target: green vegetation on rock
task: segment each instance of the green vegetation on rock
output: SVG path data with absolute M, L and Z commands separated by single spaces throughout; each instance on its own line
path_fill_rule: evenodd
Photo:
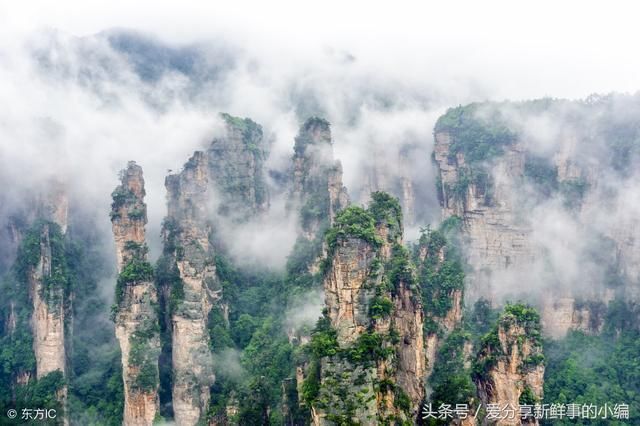
M 326 120 L 322 118 L 314 116 L 306 120 L 302 126 L 300 132 L 295 139 L 294 149 L 295 155 L 303 155 L 308 145 L 314 143 L 309 134 L 310 131 L 315 128 L 318 128 L 326 130 L 330 130 L 330 123 Z
M 418 245 L 414 249 L 414 259 L 418 266 L 418 278 L 422 295 L 423 307 L 425 314 L 425 332 L 438 332 L 439 328 L 435 322 L 436 318 L 443 318 L 453 306 L 453 292 L 463 290 L 465 276 L 461 259 L 457 247 L 457 237 L 461 223 L 459 218 L 454 216 L 442 223 L 439 230 L 434 230 L 427 228 L 422 230 Z M 422 250 L 424 258 L 420 258 Z
M 376 191 L 371 194 L 371 201 L 367 210 L 374 218 L 376 225 L 380 225 L 383 224 L 389 228 L 391 237 L 396 237 L 401 233 L 403 216 L 401 207 L 398 199 L 385 192 Z
M 525 158 L 524 171 L 524 176 L 537 187 L 537 188 L 543 195 L 548 197 L 557 191 L 558 187 L 558 175 L 557 168 L 553 165 L 549 159 L 542 157 L 531 155 L 527 155 Z
M 465 367 L 465 356 L 464 351 L 465 345 L 469 343 L 471 339 L 471 335 L 461 329 L 456 329 L 447 336 L 439 350 L 434 365 L 434 369 L 428 382 L 433 390 L 430 400 L 433 407 L 438 407 L 442 404 L 468 404 L 470 400 L 476 396 L 476 389 L 474 384 L 471 379 L 471 374 L 470 369 Z M 447 424 L 445 422 L 434 419 L 430 424 Z
M 243 140 L 249 149 L 257 153 L 260 153 L 260 148 L 252 142 L 256 139 L 261 139 L 263 134 L 262 127 L 249 118 L 234 117 L 227 113 L 220 113 L 221 118 L 230 126 L 239 130 L 243 136 Z
M 134 285 L 138 283 L 149 282 L 153 281 L 154 275 L 154 270 L 152 265 L 147 261 L 141 251 L 134 254 L 127 262 L 118 276 L 116 287 L 116 299 L 115 304 L 118 309 L 123 300 L 125 290 L 128 285 Z
M 336 215 L 334 226 L 328 231 L 326 239 L 329 249 L 330 257 L 335 249 L 338 242 L 348 238 L 357 238 L 369 243 L 376 247 L 380 246 L 382 242 L 376 233 L 375 222 L 375 218 L 366 210 L 361 207 L 355 206 L 349 206 Z
M 156 389 L 159 383 L 158 358 L 159 354 L 159 350 L 151 343 L 153 339 L 157 339 L 159 334 L 159 327 L 156 323 L 152 324 L 145 324 L 143 328 L 137 330 L 130 336 L 129 341 L 130 346 L 129 355 L 129 364 L 136 367 L 136 373 L 131 379 L 131 389 L 134 390 L 150 391 Z
M 468 105 L 448 109 L 446 113 L 437 120 L 434 133 L 448 132 L 452 139 L 450 154 L 454 155 L 460 153 L 464 154 L 465 162 L 472 164 L 488 160 L 501 154 L 504 146 L 514 143 L 517 135 L 511 128 L 507 120 L 502 113 L 498 105 L 473 103 Z
M 12 302 L 16 328 L 11 334 L 2 322 L 7 316 L 9 304 L 0 301 L 0 388 L 8 392 L 0 392 L 0 407 L 4 413 L 11 407 L 20 413 L 22 408 L 52 408 L 57 410 L 57 419 L 62 419 L 64 414 L 57 395 L 63 386 L 67 386 L 67 407 L 69 419 L 82 419 L 83 424 L 118 425 L 122 424 L 123 392 L 120 352 L 116 343 L 113 326 L 106 317 L 107 305 L 100 292 L 98 283 L 109 278 L 112 273 L 100 248 L 104 246 L 95 227 L 88 225 L 71 227 L 63 237 L 59 227 L 51 222 L 36 221 L 25 233 L 12 270 L 2 281 L 2 293 L 9 296 L 3 300 Z M 69 367 L 66 380 L 60 371 L 53 372 L 39 379 L 35 379 L 35 362 L 31 326 L 32 302 L 29 296 L 29 274 L 37 265 L 40 259 L 43 226 L 47 226 L 51 249 L 53 278 L 44 285 L 42 297 L 48 303 L 65 303 L 65 327 L 73 325 L 73 333 L 66 329 Z M 27 374 L 32 376 L 27 385 L 18 385 L 14 382 L 19 374 Z M 67 295 L 73 293 L 73 305 L 66 303 Z M 48 297 L 52 293 L 63 294 L 61 301 L 59 296 Z M 96 325 L 88 329 L 87 324 Z
M 530 357 L 524 360 L 522 368 L 531 368 L 544 363 L 544 357 L 541 350 L 542 344 L 540 317 L 536 309 L 528 305 L 522 303 L 506 304 L 496 323 L 492 330 L 485 334 L 480 340 L 478 356 L 473 364 L 473 375 L 477 378 L 481 378 L 493 367 L 500 357 L 504 355 L 499 338 L 499 330 L 509 330 L 513 327 L 518 327 L 523 329 L 523 335 L 518 337 L 518 345 L 524 345 L 524 339 L 529 341 L 533 351 Z
M 640 310 L 637 305 L 618 299 L 610 302 L 607 311 L 603 332 L 599 335 L 592 336 L 579 331 L 569 331 L 566 337 L 560 340 L 545 340 L 544 345 L 545 359 L 544 397 L 545 403 L 576 404 L 614 405 L 623 403 L 629 405 L 629 420 L 616 422 L 611 419 L 594 421 L 590 424 L 602 425 L 619 424 L 638 424 L 640 420 L 640 360 L 637 355 L 640 351 L 640 334 L 637 321 L 640 316 Z M 568 420 L 555 420 L 553 424 L 567 425 L 576 423 Z M 545 424 L 552 424 L 549 420 Z

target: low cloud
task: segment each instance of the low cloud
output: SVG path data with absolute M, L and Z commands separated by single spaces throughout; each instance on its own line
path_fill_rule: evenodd
M 318 320 L 322 315 L 322 311 L 324 307 L 324 292 L 318 289 L 293 297 L 289 302 L 290 307 L 285 314 L 285 325 L 288 330 L 300 331 L 304 329 L 310 330 L 315 326 Z
M 221 352 L 214 354 L 213 362 L 214 366 L 214 370 L 217 377 L 220 377 L 233 382 L 239 383 L 245 376 L 246 372 L 241 364 L 241 351 L 231 348 L 224 348 Z

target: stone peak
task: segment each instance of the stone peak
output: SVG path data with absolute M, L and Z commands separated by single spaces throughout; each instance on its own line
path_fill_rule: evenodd
M 302 125 L 295 139 L 295 144 L 294 149 L 297 154 L 303 154 L 308 145 L 326 145 L 331 146 L 333 145 L 331 134 L 330 123 L 326 120 L 322 118 L 313 116 L 307 119 Z

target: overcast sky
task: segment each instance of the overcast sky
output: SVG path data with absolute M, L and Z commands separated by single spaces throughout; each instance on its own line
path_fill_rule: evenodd
M 0 33 L 5 40 L 36 29 L 53 28 L 79 36 L 92 34 L 111 27 L 133 28 L 154 34 L 170 42 L 187 42 L 205 39 L 224 38 L 240 44 L 251 50 L 276 55 L 278 61 L 312 60 L 319 50 L 329 48 L 345 50 L 356 56 L 361 63 L 377 67 L 382 72 L 402 75 L 402 79 L 419 81 L 422 76 L 443 81 L 441 87 L 449 89 L 456 99 L 457 82 L 474 85 L 477 90 L 475 95 L 493 99 L 551 96 L 577 98 L 596 92 L 635 92 L 640 86 L 640 57 L 637 53 L 637 42 L 640 38 L 640 27 L 637 23 L 638 7 L 636 2 L 546 1 L 443 1 L 431 2 L 313 1 L 184 1 L 168 3 L 160 1 L 1 1 Z M 466 102 L 464 92 L 458 98 Z

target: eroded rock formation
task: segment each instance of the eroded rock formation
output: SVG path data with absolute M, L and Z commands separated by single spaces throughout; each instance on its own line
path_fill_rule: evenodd
M 221 288 L 217 280 L 212 240 L 212 227 L 210 211 L 211 191 L 209 157 L 202 152 L 196 152 L 185 165 L 182 173 L 168 176 L 166 180 L 168 212 L 163 231 L 166 261 L 170 263 L 169 269 L 174 276 L 170 283 L 171 334 L 172 338 L 173 406 L 176 422 L 181 425 L 194 425 L 205 418 L 208 408 L 210 394 L 209 387 L 213 382 L 214 378 L 207 323 L 212 306 L 221 298 Z
M 37 377 L 40 378 L 56 370 L 66 373 L 65 340 L 65 314 L 68 309 L 68 302 L 65 289 L 66 279 L 64 265 L 56 261 L 53 256 L 60 258 L 63 253 L 52 253 L 53 250 L 60 251 L 64 249 L 60 240 L 52 247 L 51 239 L 52 235 L 51 227 L 55 224 L 46 223 L 41 226 L 40 237 L 40 257 L 37 265 L 30 275 L 30 280 L 33 298 L 33 320 L 34 350 L 36 358 L 36 365 Z M 60 230 L 53 230 L 53 237 L 60 239 L 61 235 Z
M 495 416 L 488 412 L 485 423 L 500 425 L 518 425 L 522 423 L 539 424 L 532 414 L 525 419 L 521 418 L 520 406 L 532 406 L 542 401 L 544 370 L 539 317 L 534 309 L 523 305 L 508 305 L 501 316 L 495 329 L 484 339 L 474 367 L 474 377 L 482 403 L 486 407 L 490 404 L 496 404 Z
M 547 140 L 543 154 L 532 134 L 522 130 L 523 121 L 540 119 L 545 114 L 523 105 L 513 105 L 513 111 L 504 105 L 473 105 L 452 109 L 436 123 L 434 157 L 438 172 L 438 190 L 444 218 L 455 216 L 462 218 L 466 260 L 469 266 L 466 297 L 472 301 L 484 296 L 497 305 L 510 298 L 538 298 L 545 333 L 557 338 L 563 337 L 570 328 L 590 332 L 597 331 L 601 325 L 600 305 L 614 299 L 614 293 L 635 297 L 636 286 L 623 284 L 637 280 L 638 251 L 634 242 L 638 234 L 637 220 L 624 214 L 619 219 L 603 222 L 603 211 L 612 210 L 607 215 L 617 215 L 609 206 L 615 206 L 622 212 L 633 209 L 623 190 L 611 188 L 608 182 L 617 172 L 604 162 L 594 162 L 590 156 L 595 148 L 594 137 L 573 126 L 559 101 L 557 108 L 550 102 L 545 108 L 555 113 L 556 140 Z M 607 114 L 580 111 L 585 120 L 599 120 Z M 596 147 L 601 153 L 617 149 L 605 145 Z M 599 123 L 594 128 L 596 133 L 611 123 Z
M 542 301 L 541 322 L 545 334 L 557 339 L 564 337 L 568 330 L 578 330 L 591 335 L 599 334 L 603 327 L 607 309 L 607 305 L 603 301 L 581 302 L 577 302 L 574 297 L 556 297 L 549 295 Z
M 409 226 L 416 224 L 416 192 L 414 186 L 414 179 L 411 175 L 411 155 L 415 154 L 411 144 L 402 144 L 399 149 L 395 146 L 371 144 L 363 172 L 364 181 L 361 191 L 367 200 L 370 194 L 377 191 L 384 191 L 392 194 L 399 199 L 403 211 L 405 224 Z
M 336 213 L 347 205 L 349 201 L 346 189 L 342 184 L 342 167 L 339 161 L 334 160 L 330 124 L 324 119 L 312 117 L 302 125 L 295 140 L 291 189 L 288 204 L 290 210 L 300 213 L 301 221 L 301 235 L 309 241 L 316 239 L 332 222 Z
M 112 194 L 113 198 L 111 217 L 116 250 L 118 277 L 115 311 L 116 336 L 121 346 L 125 403 L 123 423 L 128 426 L 152 425 L 159 408 L 158 389 L 159 382 L 158 371 L 158 358 L 160 351 L 159 330 L 157 312 L 157 294 L 153 279 L 153 270 L 147 259 L 147 248 L 145 238 L 145 227 L 147 220 L 146 206 L 144 202 L 145 191 L 142 168 L 132 161 L 121 173 L 121 183 Z
M 245 220 L 267 210 L 269 205 L 269 194 L 264 175 L 264 163 L 268 151 L 266 142 L 263 137 L 262 127 L 248 118 L 239 118 L 224 113 L 220 115 L 224 123 L 224 133 L 219 137 L 214 138 L 206 152 L 209 177 L 210 181 L 216 189 L 216 198 L 212 197 L 209 201 L 216 204 L 217 213 L 225 217 L 229 216 L 238 221 Z
M 425 378 L 429 378 L 432 372 L 439 348 L 443 340 L 461 323 L 463 311 L 463 284 L 462 275 L 456 276 L 457 270 L 453 269 L 452 262 L 445 266 L 445 262 L 448 256 L 446 238 L 440 231 L 429 231 L 420 238 L 417 249 L 417 260 L 419 281 L 422 288 L 427 289 L 428 299 L 424 301 L 425 307 L 425 320 L 427 324 L 424 335 L 427 364 Z M 456 284 L 450 288 L 441 288 L 436 276 L 441 273 L 451 273 L 458 280 L 448 280 L 449 285 Z M 448 270 L 442 272 L 443 267 Z
M 524 166 L 524 152 L 522 146 L 514 145 L 492 165 L 497 178 L 490 183 L 486 181 L 470 182 L 462 181 L 466 163 L 464 153 L 455 153 L 451 147 L 453 142 L 452 136 L 446 132 L 436 132 L 435 137 L 434 158 L 438 166 L 440 178 L 438 182 L 444 218 L 457 216 L 463 219 L 463 231 L 467 240 L 466 247 L 467 261 L 473 268 L 467 279 L 468 285 L 467 294 L 470 299 L 484 297 L 494 301 L 497 297 L 492 279 L 501 272 L 519 265 L 524 265 L 533 261 L 534 257 L 529 239 L 531 228 L 527 223 L 519 220 L 516 213 L 514 194 L 518 193 L 516 183 L 523 174 Z
M 333 222 L 336 214 L 347 206 L 349 202 L 348 194 L 342 182 L 342 165 L 334 159 L 330 124 L 325 120 L 314 116 L 303 123 L 295 139 L 290 178 L 290 187 L 287 202 L 287 209 L 289 214 L 298 216 L 298 237 L 292 252 L 292 258 L 298 261 L 289 262 L 287 273 L 290 281 L 295 284 L 299 291 L 312 291 L 321 287 L 320 266 L 322 259 L 326 257 L 326 246 L 324 242 L 324 233 Z M 296 345 L 305 345 L 310 339 L 308 332 L 292 326 L 287 332 L 290 342 Z M 303 362 L 296 369 L 296 387 L 298 394 L 302 396 L 302 385 L 309 371 L 309 363 Z M 301 405 L 305 404 L 304 400 L 300 400 Z
M 326 301 L 325 331 L 327 339 L 336 339 L 333 347 L 325 348 L 316 366 L 319 370 L 319 388 L 316 398 L 311 403 L 314 424 L 340 424 L 344 422 L 359 422 L 363 424 L 375 424 L 392 419 L 413 419 L 424 394 L 425 364 L 423 334 L 423 312 L 408 252 L 402 245 L 402 218 L 399 203 L 385 193 L 375 193 L 368 211 L 355 207 L 349 207 L 336 217 L 336 223 L 329 234 L 329 252 L 330 266 L 323 275 Z
M 66 379 L 67 375 L 67 343 L 71 335 L 71 292 L 65 256 L 64 234 L 67 226 L 68 208 L 67 194 L 62 184 L 56 182 L 50 186 L 50 192 L 42 196 L 36 204 L 36 213 L 42 221 L 36 223 L 38 242 L 38 259 L 34 267 L 28 272 L 29 292 L 32 298 L 33 310 L 31 322 L 33 338 L 33 347 L 36 363 L 36 378 L 40 379 L 58 370 Z M 67 387 L 64 386 L 56 392 L 58 399 L 66 409 Z M 63 419 L 64 424 L 68 424 L 68 417 L 66 412 Z M 28 382 L 28 376 L 24 376 L 23 383 Z
M 222 299 L 222 288 L 216 274 L 215 249 L 225 244 L 216 231 L 228 226 L 236 226 L 265 212 L 269 206 L 269 194 L 265 179 L 264 163 L 267 153 L 267 145 L 260 125 L 247 118 L 240 118 L 224 113 L 220 115 L 224 128 L 204 151 L 196 151 L 179 173 L 169 175 L 166 179 L 168 213 L 163 226 L 164 252 L 159 264 L 159 284 L 165 313 L 166 332 L 171 335 L 171 343 L 166 352 L 171 354 L 172 390 L 172 405 L 176 422 L 181 425 L 194 425 L 205 420 L 209 408 L 210 388 L 215 379 L 208 324 L 211 309 L 219 309 L 225 319 L 229 311 Z

